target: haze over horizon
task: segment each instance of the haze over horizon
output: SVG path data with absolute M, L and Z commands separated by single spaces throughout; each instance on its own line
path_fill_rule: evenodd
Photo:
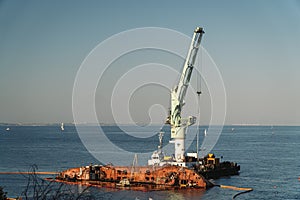
M 46 123 L 73 122 L 72 107 L 72 95 L 75 78 L 80 66 L 86 57 L 97 45 L 113 35 L 130 29 L 146 27 L 158 27 L 172 29 L 185 34 L 190 37 L 195 26 L 202 26 L 206 32 L 202 41 L 202 45 L 208 52 L 218 67 L 222 76 L 226 90 L 227 108 L 225 124 L 300 125 L 300 55 L 300 2 L 295 0 L 283 1 L 277 0 L 257 1 L 192 1 L 188 2 L 176 1 L 87 1 L 24 1 L 9 0 L 0 2 L 0 123 Z M 141 61 L 161 61 L 165 64 L 181 66 L 182 60 L 158 51 L 145 51 L 130 54 L 112 64 L 112 70 L 108 70 L 104 82 L 100 82 L 96 96 L 97 104 L 97 112 L 101 113 L 101 123 L 114 123 L 112 117 L 103 115 L 107 112 L 107 106 L 100 103 L 107 98 L 101 91 L 107 92 L 111 90 L 113 81 L 122 76 L 122 72 L 129 70 Z M 148 108 L 152 110 L 155 123 L 159 124 L 161 119 L 157 120 L 154 116 L 167 114 L 151 102 L 161 102 L 164 106 L 168 106 L 168 88 L 144 87 L 152 95 L 146 96 L 140 90 L 135 93 L 132 101 L 138 104 L 130 104 L 133 119 L 137 119 L 139 123 L 148 123 Z M 202 124 L 208 124 L 210 115 L 209 97 L 204 97 L 201 116 Z M 148 74 L 144 74 L 140 79 L 145 79 Z M 122 98 L 115 103 L 122 103 Z M 96 123 L 87 119 L 87 122 Z

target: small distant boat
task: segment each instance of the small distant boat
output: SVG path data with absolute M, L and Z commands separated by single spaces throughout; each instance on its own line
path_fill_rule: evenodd
M 64 123 L 61 123 L 61 130 L 64 131 Z
M 7 129 L 6 127 L 6 131 L 10 131 L 10 130 L 9 126 Z
M 204 136 L 208 135 L 207 134 L 206 128 L 204 131 Z

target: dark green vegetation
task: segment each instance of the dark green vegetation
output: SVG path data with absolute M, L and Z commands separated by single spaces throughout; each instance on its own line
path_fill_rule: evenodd
M 6 195 L 7 193 L 3 191 L 3 189 L 0 185 L 0 200 L 5 200 L 7 198 Z

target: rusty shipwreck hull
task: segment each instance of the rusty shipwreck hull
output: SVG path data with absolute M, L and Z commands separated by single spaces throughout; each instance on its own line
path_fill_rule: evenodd
M 56 177 L 56 181 L 75 184 L 81 184 L 97 186 L 101 187 L 120 188 L 120 187 L 125 188 L 139 190 L 165 190 L 169 189 L 192 188 L 205 189 L 212 186 L 203 176 L 188 168 L 177 166 L 167 165 L 169 166 L 141 166 L 137 167 L 121 166 L 116 166 L 108 165 L 104 166 L 100 165 L 91 165 L 86 167 L 71 168 L 62 172 Z

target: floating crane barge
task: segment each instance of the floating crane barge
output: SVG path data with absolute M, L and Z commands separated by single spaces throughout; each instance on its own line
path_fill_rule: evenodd
M 174 143 L 174 152 L 173 156 L 166 156 L 162 150 L 162 142 L 163 132 L 159 133 L 160 144 L 157 151 L 153 152 L 147 166 L 124 166 L 102 165 L 92 165 L 75 168 L 71 168 L 62 172 L 56 177 L 56 181 L 70 183 L 93 185 L 103 187 L 122 187 L 141 190 L 145 189 L 154 190 L 161 190 L 185 188 L 196 188 L 205 189 L 214 185 L 207 180 L 218 178 L 224 176 L 237 175 L 241 167 L 235 163 L 229 162 L 220 162 L 220 158 L 215 158 L 214 154 L 209 154 L 203 158 L 199 158 L 198 148 L 196 153 L 185 153 L 185 138 L 187 127 L 193 125 L 196 121 L 196 117 L 191 116 L 187 118 L 182 118 L 181 113 L 184 101 L 189 84 L 200 43 L 204 32 L 202 28 L 198 27 L 194 30 L 191 44 L 184 64 L 180 79 L 178 83 L 171 92 L 171 107 L 169 116 L 167 122 L 172 127 L 170 132 L 171 138 L 170 143 Z

